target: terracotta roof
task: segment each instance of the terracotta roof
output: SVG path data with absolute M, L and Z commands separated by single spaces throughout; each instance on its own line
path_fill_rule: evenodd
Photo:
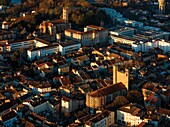
M 141 122 L 140 124 L 135 127 L 144 127 L 146 124 L 146 122 Z
M 96 122 L 100 121 L 105 118 L 109 116 L 110 112 L 111 111 L 105 110 L 101 113 L 96 114 L 96 115 L 86 122 L 87 125 L 91 125 L 93 123 L 98 123 Z
M 46 63 L 48 66 L 52 66 L 54 65 L 50 62 L 46 62 Z
M 47 63 L 42 63 L 37 66 L 40 67 L 46 64 Z
M 34 124 L 28 121 L 25 122 L 25 127 L 35 127 Z
M 7 112 L 6 114 L 2 115 L 2 121 L 4 122 L 9 120 L 15 117 L 17 117 L 17 116 L 16 112 L 12 110 L 12 111 Z
M 68 77 L 62 76 L 61 75 L 60 80 L 63 86 L 70 85 L 71 83 L 70 79 Z
M 71 99 L 65 96 L 62 96 L 62 100 L 69 102 L 70 100 Z
M 41 120 L 39 121 L 44 121 L 45 119 L 45 118 L 33 112 L 31 112 L 31 114 L 29 115 L 31 115 L 36 119 Z
M 98 97 L 107 95 L 112 94 L 116 92 L 120 91 L 127 88 L 125 86 L 122 82 L 115 84 L 101 88 L 97 90 L 90 93 L 89 95 L 93 97 Z
M 170 116 L 170 110 L 161 108 L 160 107 L 157 111 L 158 114 L 164 114 Z

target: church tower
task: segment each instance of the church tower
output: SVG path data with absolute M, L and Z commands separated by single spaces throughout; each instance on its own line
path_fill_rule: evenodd
M 68 22 L 68 7 L 63 7 L 63 19 L 64 19 L 67 24 Z
M 128 91 L 129 89 L 129 80 L 130 74 L 129 69 L 126 68 L 122 65 L 113 65 L 113 84 L 115 84 L 121 82 L 124 84 L 127 89 Z
M 160 14 L 164 14 L 165 12 L 165 0 L 158 0 L 159 4 L 159 12 Z

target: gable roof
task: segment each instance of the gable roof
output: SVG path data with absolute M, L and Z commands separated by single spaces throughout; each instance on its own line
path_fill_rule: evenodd
M 97 90 L 90 93 L 89 95 L 93 97 L 99 97 L 107 95 L 112 94 L 116 92 L 120 91 L 127 88 L 125 86 L 122 82 L 115 84 L 101 88 Z

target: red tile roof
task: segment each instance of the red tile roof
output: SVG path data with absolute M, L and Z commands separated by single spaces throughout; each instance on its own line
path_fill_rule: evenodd
M 65 96 L 62 96 L 62 100 L 69 102 L 70 100 L 71 99 Z
M 121 82 L 119 83 L 108 86 L 102 88 L 97 90 L 90 93 L 90 96 L 94 97 L 98 97 L 107 95 L 112 94 L 119 91 L 123 90 L 127 90 L 126 89 L 125 85 Z

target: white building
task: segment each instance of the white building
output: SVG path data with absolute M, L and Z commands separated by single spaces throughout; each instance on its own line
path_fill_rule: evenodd
M 41 58 L 45 57 L 47 55 L 58 52 L 58 44 L 56 44 L 54 45 L 46 46 L 33 49 L 28 49 L 27 52 L 27 58 L 28 60 L 32 60 L 36 58 L 38 59 Z
M 2 115 L 1 118 L 2 122 L 5 127 L 14 127 L 15 124 L 14 124 L 17 120 L 17 115 L 15 111 L 13 110 L 10 111 Z
M 134 28 L 126 27 L 125 27 L 112 31 L 110 31 L 110 34 L 113 35 L 120 36 L 118 35 L 130 36 L 134 35 Z
M 148 52 L 150 50 L 148 49 L 155 48 L 159 48 L 163 50 L 165 52 L 166 52 L 170 51 L 170 42 L 166 42 L 165 40 L 152 40 L 151 42 L 147 42 L 143 43 L 145 42 L 133 43 L 132 45 L 132 49 L 136 50 L 134 51 L 136 52 L 140 51 L 144 52 Z
M 5 20 L 2 24 L 2 29 L 8 30 L 9 26 L 7 22 Z
M 107 42 L 108 38 L 108 30 L 102 27 L 92 25 L 88 25 L 90 26 L 86 26 L 84 29 L 84 32 L 79 31 L 70 29 L 65 30 L 65 35 L 66 39 L 70 39 L 74 41 L 80 42 L 82 45 L 83 46 L 94 45 L 99 43 L 103 43 Z
M 66 113 L 70 113 L 75 110 L 78 109 L 78 100 L 66 97 L 67 96 L 62 96 L 61 104 L 62 110 L 62 112 Z
M 134 38 L 129 36 L 125 36 L 119 35 L 120 36 L 114 35 L 110 35 L 110 41 L 117 43 L 119 43 L 131 45 L 136 42 L 136 38 L 135 40 Z
M 59 53 L 60 51 L 62 56 L 63 55 L 69 54 L 69 53 L 78 51 L 81 47 L 81 43 L 73 42 L 61 42 L 63 43 L 59 43 L 59 48 L 58 46 L 59 49 Z
M 130 104 L 123 106 L 117 110 L 117 116 L 116 121 L 119 123 L 130 126 L 134 126 L 138 125 L 143 122 L 149 123 L 153 124 L 154 127 L 157 127 L 159 122 L 160 122 L 161 119 L 162 118 L 157 115 L 152 115 L 152 113 L 148 114 L 149 113 L 146 113 L 139 108 L 134 105 Z
M 39 113 L 44 112 L 42 111 L 47 111 L 53 113 L 55 113 L 55 107 L 47 101 L 45 100 L 41 97 L 36 96 L 29 102 L 23 102 L 24 105 L 28 105 L 29 109 L 34 112 L 38 114 Z
M 11 49 L 11 51 L 15 51 L 20 49 L 21 48 L 28 49 L 32 47 L 41 47 L 48 46 L 49 42 L 46 41 L 38 38 L 34 39 L 29 39 L 21 40 L 17 41 L 9 42 Z

